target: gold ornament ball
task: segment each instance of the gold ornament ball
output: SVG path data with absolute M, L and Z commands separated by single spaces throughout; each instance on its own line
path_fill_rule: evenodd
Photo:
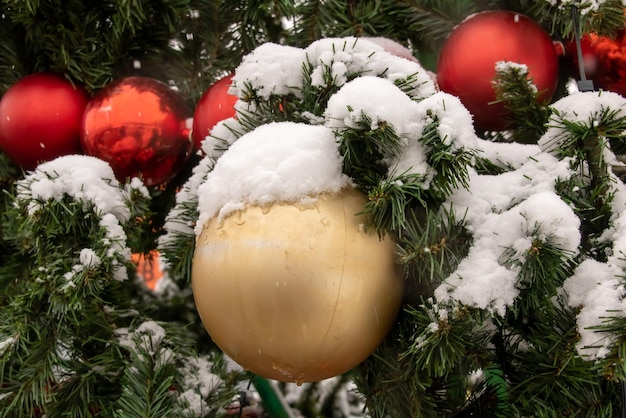
M 268 207 L 250 206 L 219 221 L 209 221 L 198 238 L 192 266 L 192 285 L 195 302 L 203 324 L 216 344 L 243 368 L 268 379 L 298 383 L 317 381 L 347 372 L 368 357 L 382 341 L 395 321 L 402 299 L 403 279 L 395 262 L 395 243 L 387 237 L 381 239 L 375 232 L 364 232 L 362 212 L 366 200 L 362 193 L 351 188 L 334 195 L 320 195 L 315 204 L 308 206 L 276 203 Z

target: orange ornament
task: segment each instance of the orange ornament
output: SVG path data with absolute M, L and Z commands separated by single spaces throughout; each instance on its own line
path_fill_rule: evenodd
M 159 280 L 162 279 L 164 274 L 160 266 L 160 253 L 156 250 L 152 250 L 147 256 L 142 253 L 132 253 L 131 260 L 137 267 L 137 274 L 144 282 L 149 289 L 154 290 L 156 287 Z
M 88 104 L 83 117 L 81 140 L 85 153 L 108 162 L 121 181 L 138 176 L 149 186 L 157 185 L 166 182 L 175 176 L 190 157 L 192 145 L 186 124 L 191 112 L 179 95 L 165 84 L 153 79 L 144 77 L 127 77 L 111 84 L 99 92 Z

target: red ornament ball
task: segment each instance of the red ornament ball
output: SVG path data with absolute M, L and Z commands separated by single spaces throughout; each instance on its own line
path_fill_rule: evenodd
M 190 156 L 192 144 L 186 124 L 191 113 L 182 98 L 168 86 L 160 81 L 145 77 L 127 77 L 109 85 L 96 94 L 88 104 L 84 112 L 81 136 L 82 144 L 86 154 L 97 157 L 109 163 L 118 178 L 122 181 L 132 177 L 140 177 L 147 186 L 157 185 L 168 181 L 178 173 Z
M 594 88 L 597 88 L 610 91 L 626 96 L 626 30 L 621 30 L 612 38 L 598 35 L 592 33 L 584 35 L 581 40 L 581 47 L 583 58 L 583 65 L 586 77 L 594 82 Z M 567 48 L 568 55 L 576 66 L 578 65 L 577 53 L 574 41 L 568 43 Z
M 505 118 L 506 114 L 503 104 L 492 104 L 496 99 L 496 93 L 493 86 L 496 62 L 503 61 L 526 65 L 529 73 L 540 93 L 539 98 L 542 102 L 548 102 L 554 93 L 558 80 L 558 58 L 553 42 L 547 32 L 533 20 L 521 14 L 507 11 L 487 11 L 472 15 L 461 23 L 451 32 L 440 53 L 437 66 L 437 81 L 441 90 L 459 97 L 464 106 L 473 114 L 476 127 L 480 130 L 503 130 L 508 128 Z
M 24 169 L 32 170 L 41 162 L 48 161 L 64 155 L 81 154 L 80 130 L 83 112 L 88 101 L 88 95 L 84 89 L 57 75 L 46 73 L 39 73 L 26 76 L 9 88 L 0 101 L 0 147 L 8 156 L 13 161 Z
M 232 82 L 233 74 L 222 78 L 209 87 L 201 97 L 194 113 L 192 132 L 192 137 L 195 149 L 199 151 L 202 142 L 218 122 L 235 116 L 236 112 L 234 106 L 239 97 L 228 93 L 229 88 Z

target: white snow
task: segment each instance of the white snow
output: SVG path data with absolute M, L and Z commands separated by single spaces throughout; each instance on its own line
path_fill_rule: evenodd
M 377 43 L 364 38 L 345 37 L 347 38 L 325 38 L 312 43 L 306 50 L 306 56 L 314 68 L 313 74 L 314 80 L 313 84 L 322 87 L 327 86 L 321 75 L 328 66 L 332 69 L 333 79 L 333 84 L 340 86 L 344 84 L 349 78 L 357 76 L 374 76 L 383 77 L 393 81 L 406 79 L 413 75 L 416 79 L 415 87 L 409 91 L 409 96 L 422 98 L 430 96 L 436 92 L 435 85 L 427 71 L 419 63 L 395 55 L 387 51 Z
M 166 335 L 165 329 L 158 323 L 152 320 L 146 320 L 140 324 L 137 328 L 130 330 L 127 328 L 118 328 L 115 332 L 119 339 L 120 346 L 124 347 L 136 353 L 141 362 L 146 354 L 155 360 L 155 367 L 160 367 L 164 364 L 172 362 L 175 357 L 174 351 L 165 345 Z
M 569 8 L 573 5 L 578 6 L 578 7 L 582 16 L 592 12 L 596 11 L 608 1 L 606 0 L 589 0 L 582 2 L 578 0 L 544 0 L 548 3 L 553 6 L 557 6 L 562 9 Z M 626 1 L 622 1 L 622 5 L 626 6 Z
M 130 211 L 126 203 L 130 192 L 136 191 L 148 197 L 147 189 L 139 179 L 134 179 L 123 188 L 117 180 L 111 167 L 104 161 L 94 157 L 79 155 L 67 155 L 42 164 L 17 183 L 17 201 L 26 205 L 29 214 L 33 215 L 44 207 L 49 200 L 61 201 L 66 194 L 81 203 L 86 210 L 91 206 L 100 217 L 99 223 L 107 235 L 102 244 L 109 247 L 106 255 L 113 258 L 117 255 L 130 260 L 130 250 L 126 246 L 126 235 L 121 225 L 130 219 Z M 98 266 L 101 259 L 90 249 L 82 249 L 79 255 L 80 268 L 86 266 L 92 268 Z M 128 278 L 125 268 L 114 259 L 110 262 L 116 265 L 113 271 L 114 279 L 122 281 Z M 71 286 L 69 279 L 67 284 Z
M 576 92 L 562 98 L 550 106 L 557 114 L 552 116 L 551 121 L 562 118 L 572 122 L 576 122 L 588 126 L 593 126 L 598 120 L 603 110 L 610 109 L 617 112 L 616 117 L 623 117 L 626 111 L 626 103 L 623 97 L 616 93 L 605 91 L 594 91 L 590 92 Z M 544 150 L 549 152 L 556 149 L 563 144 L 566 137 L 562 128 L 553 126 L 549 123 L 550 127 L 539 142 L 539 146 Z
M 473 124 L 473 118 L 469 111 L 462 104 L 458 97 L 442 92 L 438 92 L 418 103 L 423 114 L 420 118 L 425 118 L 427 122 L 431 122 L 432 116 L 436 116 L 439 121 L 438 131 L 445 144 L 451 144 L 453 150 L 462 148 L 471 149 L 476 148 L 481 140 L 476 136 Z
M 335 194 L 352 183 L 350 179 L 341 173 L 341 160 L 333 132 L 325 127 L 287 122 L 264 125 L 243 136 L 230 147 L 216 163 L 214 169 L 207 176 L 206 181 L 198 187 L 198 204 L 199 218 L 195 228 L 196 234 L 200 234 L 205 223 L 215 217 L 219 220 L 233 212 L 244 208 L 246 204 L 263 206 L 278 202 L 313 204 L 317 195 L 323 193 Z
M 501 261 L 506 250 L 512 251 L 508 260 L 524 261 L 532 246 L 534 239 L 550 243 L 572 255 L 576 254 L 580 240 L 579 221 L 567 204 L 553 192 L 542 192 L 534 194 L 509 210 L 499 213 L 489 212 L 481 218 L 477 217 L 469 224 L 474 232 L 474 243 L 468 255 L 460 264 L 457 270 L 436 289 L 435 296 L 437 300 L 444 301 L 450 297 L 466 305 L 488 310 L 503 315 L 519 294 L 516 284 L 519 271 L 518 264 L 504 265 Z M 467 208 L 469 214 L 474 208 Z
M 18 339 L 18 338 L 14 336 L 12 337 L 8 337 L 1 341 L 0 342 L 0 355 L 3 355 L 5 352 L 16 344 Z
M 253 52 L 245 56 L 236 71 L 228 92 L 241 98 L 246 83 L 261 97 L 266 99 L 273 95 L 299 94 L 298 87 L 303 85 L 302 65 L 306 58 L 304 49 L 271 43 L 266 43 L 256 48 Z
M 212 373 L 212 363 L 207 359 L 203 357 L 194 358 L 190 357 L 185 362 L 183 390 L 180 396 L 188 405 L 187 409 L 184 412 L 193 416 L 200 417 L 205 416 L 206 412 L 210 409 L 210 405 L 206 401 L 210 399 L 210 394 L 221 386 L 223 382 L 220 377 Z
M 624 283 L 622 277 L 624 272 L 615 266 L 589 259 L 579 265 L 574 275 L 565 282 L 564 289 L 569 295 L 569 302 L 572 307 L 582 307 L 577 319 L 577 326 L 580 336 L 580 340 L 577 344 L 578 353 L 592 360 L 602 358 L 607 354 L 612 339 L 605 334 L 595 331 L 591 328 L 603 325 L 604 321 L 611 317 L 623 317 L 626 312 L 626 305 Z
M 119 221 L 126 221 L 130 215 L 124 200 L 125 196 L 119 190 L 119 183 L 116 179 L 112 169 L 107 163 L 95 157 L 75 155 L 61 157 L 38 166 L 35 171 L 29 173 L 18 185 L 18 198 L 29 202 L 29 213 L 33 214 L 49 199 L 61 200 L 66 193 L 86 205 L 92 204 L 101 213 L 113 213 Z
M 241 63 L 236 70 L 229 92 L 242 98 L 244 89 L 249 86 L 258 96 L 266 99 L 273 95 L 282 95 L 293 94 L 297 97 L 301 97 L 301 90 L 304 84 L 302 69 L 304 65 L 312 65 L 312 85 L 322 88 L 327 87 L 329 82 L 336 86 L 344 85 L 349 78 L 366 75 L 381 76 L 393 81 L 415 77 L 414 87 L 409 92 L 414 97 L 427 97 L 435 93 L 435 85 L 427 71 L 417 62 L 400 57 L 386 51 L 382 46 L 365 38 L 345 37 L 347 38 L 327 38 L 316 41 L 304 49 L 270 43 L 263 44 L 244 57 Z M 331 76 L 329 81 L 325 74 L 329 69 Z
M 372 130 L 377 129 L 380 121 L 384 121 L 392 125 L 398 134 L 402 135 L 420 128 L 420 121 L 410 117 L 418 112 L 416 103 L 389 80 L 373 76 L 364 76 L 355 79 L 342 86 L 340 90 L 330 98 L 326 111 L 326 126 L 333 129 L 350 128 L 356 128 L 362 119 L 362 113 L 372 119 Z
M 101 260 L 96 253 L 96 252 L 91 249 L 85 248 L 80 251 L 79 259 L 81 264 L 87 267 L 96 267 L 101 264 Z

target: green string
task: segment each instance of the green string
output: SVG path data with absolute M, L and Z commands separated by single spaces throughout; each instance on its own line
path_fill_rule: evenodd
M 294 418 L 290 411 L 290 410 L 283 397 L 278 393 L 273 385 L 266 379 L 259 376 L 253 375 L 251 379 L 252 383 L 259 394 L 271 418 Z

